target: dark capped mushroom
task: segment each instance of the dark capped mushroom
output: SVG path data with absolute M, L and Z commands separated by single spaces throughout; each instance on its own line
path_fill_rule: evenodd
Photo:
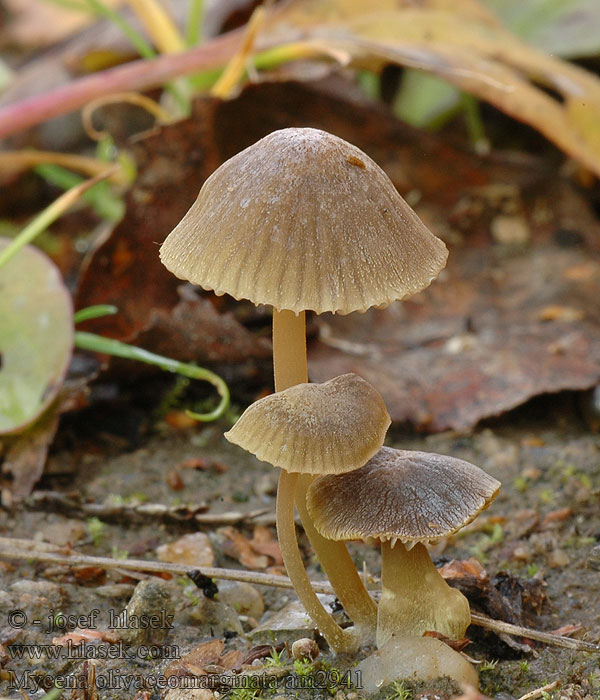
M 501 484 L 477 467 L 463 460 L 443 455 L 399 450 L 383 447 L 372 459 L 359 469 L 340 475 L 318 477 L 308 489 L 307 506 L 317 529 L 323 536 L 336 540 L 377 538 L 381 541 L 382 557 L 382 595 L 378 608 L 377 645 L 381 647 L 393 636 L 420 636 L 427 631 L 435 631 L 454 639 L 462 637 L 470 623 L 470 611 L 467 599 L 457 590 L 450 587 L 436 569 L 424 544 L 454 533 L 471 521 L 493 501 Z

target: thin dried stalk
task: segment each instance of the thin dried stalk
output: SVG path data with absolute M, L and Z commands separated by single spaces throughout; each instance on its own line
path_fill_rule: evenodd
M 75 553 L 69 554 L 71 550 L 31 540 L 0 537 L 0 559 L 8 559 L 42 561 L 65 565 L 92 566 L 108 569 L 116 569 L 185 575 L 190 571 L 191 566 L 164 562 L 129 559 L 115 559 L 104 557 L 94 557 Z M 587 642 L 511 624 L 472 612 L 472 623 L 492 631 L 535 640 L 548 645 L 600 654 L 600 646 Z M 210 578 L 240 581 L 260 585 L 284 588 L 293 588 L 289 577 L 258 572 L 211 567 L 202 567 L 199 571 Z M 328 582 L 312 581 L 313 588 L 317 593 L 333 594 L 333 589 Z

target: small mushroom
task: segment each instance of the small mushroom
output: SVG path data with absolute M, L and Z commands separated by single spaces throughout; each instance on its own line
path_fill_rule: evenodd
M 393 636 L 420 636 L 427 631 L 436 631 L 454 639 L 463 637 L 470 622 L 470 612 L 467 600 L 459 591 L 450 587 L 436 569 L 424 544 L 454 533 L 475 518 L 496 496 L 501 483 L 477 467 L 461 459 L 435 454 L 399 450 L 383 447 L 366 465 L 346 474 L 320 477 L 313 482 L 307 492 L 307 506 L 317 530 L 325 537 L 335 540 L 348 540 L 364 538 L 380 538 L 382 553 L 382 596 L 378 607 L 377 646 L 381 647 Z
M 276 392 L 307 381 L 305 310 L 346 314 L 406 298 L 426 288 L 444 267 L 448 252 L 443 242 L 431 233 L 406 203 L 382 169 L 361 150 L 332 134 L 312 128 L 289 128 L 273 132 L 222 164 L 205 182 L 194 204 L 160 247 L 160 257 L 165 266 L 178 277 L 219 293 L 273 306 L 273 360 Z M 335 546 L 321 537 L 306 519 L 305 492 L 313 477 L 281 472 L 277 499 L 295 497 L 305 529 L 322 564 Z M 337 651 L 342 649 L 344 641 L 327 639 Z M 293 518 L 293 509 L 286 517 Z
M 263 460 L 288 472 L 316 475 L 339 474 L 362 466 L 381 448 L 390 420 L 382 398 L 370 384 L 355 374 L 344 374 L 322 384 L 299 384 L 258 400 L 247 409 L 225 437 Z M 374 633 L 376 625 L 376 607 L 361 581 L 346 549 L 331 541 L 332 546 L 322 564 L 346 612 L 354 620 L 359 638 Z M 282 550 L 287 551 L 286 568 L 302 603 L 318 625 L 325 636 L 340 635 L 332 618 L 312 595 L 298 548 L 293 520 L 294 499 L 280 494 L 277 509 L 278 533 Z

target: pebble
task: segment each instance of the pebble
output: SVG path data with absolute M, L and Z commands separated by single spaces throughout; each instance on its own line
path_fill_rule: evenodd
M 319 648 L 314 639 L 306 638 L 302 638 L 293 642 L 291 652 L 292 650 L 292 656 L 294 660 L 304 660 L 313 661 L 319 656 Z
M 275 632 L 277 640 L 281 643 L 287 642 L 291 644 L 300 637 L 308 638 L 314 637 L 315 631 L 314 624 L 299 601 L 295 599 L 248 633 L 254 644 L 271 643 Z M 329 604 L 335 600 L 334 596 L 318 594 L 319 599 L 326 609 L 330 609 Z
M 156 551 L 157 556 L 159 560 L 165 562 L 189 565 L 191 567 L 212 567 L 214 564 L 214 553 L 209 538 L 205 533 L 198 532 L 187 534 L 172 543 L 159 546 Z
M 499 215 L 494 218 L 491 223 L 491 233 L 494 240 L 503 245 L 524 245 L 529 241 L 531 236 L 529 227 L 525 219 L 521 216 L 503 215 Z
M 174 615 L 174 605 L 170 590 L 166 583 L 159 579 L 147 579 L 137 584 L 132 597 L 126 607 L 119 615 L 119 627 L 113 631 L 125 642 L 132 645 L 151 644 L 159 644 L 165 641 L 169 633 Z
M 444 676 L 448 676 L 459 684 L 465 683 L 474 687 L 478 686 L 478 675 L 472 665 L 461 655 L 439 640 L 431 637 L 392 637 L 387 643 L 356 666 L 356 671 L 360 671 L 362 684 L 361 693 L 367 695 L 374 694 L 381 688 L 400 678 L 408 678 L 412 680 L 431 680 Z
M 121 583 L 113 583 L 99 586 L 94 589 L 95 593 L 100 596 L 106 598 L 129 598 L 134 594 L 135 586 L 131 584 Z
M 177 687 L 169 690 L 165 696 L 164 700 L 215 700 L 216 696 L 211 690 L 199 688 L 189 688 Z
M 600 571 L 600 544 L 592 547 L 586 558 L 585 564 L 586 568 L 597 571 Z
M 547 561 L 550 568 L 563 568 L 567 566 L 570 562 L 570 558 L 568 554 L 563 550 L 559 549 L 555 549 L 549 553 Z
M 230 581 L 221 581 L 218 586 L 219 591 L 218 596 L 219 601 L 226 603 L 233 607 L 239 615 L 250 617 L 258 621 L 263 614 L 265 609 L 264 602 L 261 594 L 253 585 L 244 582 Z
M 213 637 L 223 637 L 227 634 L 236 633 L 234 634 L 243 635 L 244 631 L 237 613 L 231 606 L 223 602 L 201 597 L 197 605 L 187 610 L 187 615 L 194 623 L 211 627 Z
M 54 544 L 58 546 L 64 546 L 74 544 L 86 535 L 85 525 L 81 520 L 64 518 L 58 521 L 46 524 L 43 530 L 35 533 L 34 538 L 37 541 L 42 541 Z

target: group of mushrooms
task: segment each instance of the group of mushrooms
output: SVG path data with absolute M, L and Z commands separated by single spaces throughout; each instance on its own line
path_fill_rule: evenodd
M 387 176 L 363 151 L 333 135 L 313 128 L 289 128 L 273 132 L 221 165 L 205 182 L 195 203 L 161 246 L 160 256 L 166 267 L 178 277 L 209 290 L 273 307 L 273 351 L 275 393 L 252 403 L 225 438 L 281 469 L 277 497 L 277 532 L 286 569 L 301 602 L 333 650 L 346 653 L 374 640 L 379 648 L 400 637 L 418 637 L 431 630 L 454 639 L 463 637 L 471 618 L 466 597 L 445 582 L 431 560 L 425 544 L 456 532 L 490 504 L 499 490 L 499 482 L 468 462 L 442 455 L 398 450 L 383 446 L 390 419 L 380 394 L 356 374 L 345 374 L 322 384 L 308 383 L 304 312 L 348 314 L 405 299 L 427 287 L 445 266 L 448 249 L 431 233 L 398 193 Z M 296 506 L 308 539 L 354 627 L 342 629 L 316 596 L 304 567 L 296 537 L 294 511 Z M 374 537 L 382 543 L 381 599 L 377 605 L 366 589 L 343 542 Z

